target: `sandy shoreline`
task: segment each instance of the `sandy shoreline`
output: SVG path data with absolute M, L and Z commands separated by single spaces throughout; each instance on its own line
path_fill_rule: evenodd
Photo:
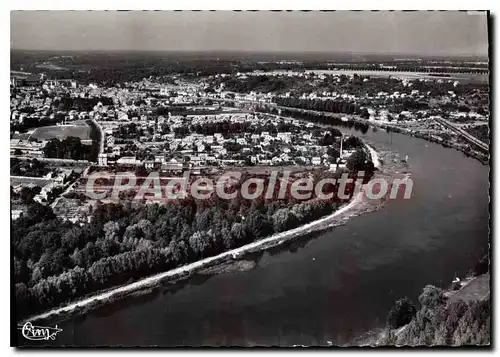
M 375 168 L 377 168 L 377 169 L 381 167 L 381 161 L 380 161 L 378 153 L 370 146 L 368 144 L 364 143 L 364 144 L 370 152 L 372 160 L 373 163 Z
M 202 268 L 208 267 L 212 264 L 227 261 L 233 259 L 241 254 L 278 245 L 299 235 L 307 233 L 311 229 L 317 228 L 326 222 L 347 212 L 363 201 L 364 191 L 362 190 L 349 202 L 331 214 L 319 219 L 296 228 L 270 236 L 249 244 L 222 253 L 212 257 L 205 258 L 195 262 L 164 272 L 148 277 L 127 285 L 113 288 L 105 292 L 98 293 L 92 296 L 65 306 L 52 309 L 44 313 L 30 317 L 24 320 L 23 323 L 48 318 L 61 313 L 68 313 L 76 309 L 82 308 L 88 305 L 122 295 L 146 288 L 164 279 L 171 278 L 178 278 L 184 274 L 190 274 L 195 272 Z M 381 164 L 378 154 L 373 148 L 365 144 L 372 156 L 372 160 L 376 168 L 379 168 Z

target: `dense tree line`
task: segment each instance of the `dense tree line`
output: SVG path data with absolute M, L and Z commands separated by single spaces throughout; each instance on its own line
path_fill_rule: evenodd
M 313 123 L 324 125 L 338 126 L 356 130 L 362 132 L 363 134 L 367 132 L 370 126 L 367 124 L 357 122 L 349 120 L 345 121 L 338 117 L 318 113 L 306 112 L 302 112 L 291 109 L 280 108 L 280 112 L 282 116 L 294 118 L 312 122 Z M 264 112 L 278 114 L 278 110 L 276 108 L 260 107 L 259 106 L 258 110 Z
M 275 134 L 279 132 L 297 132 L 301 129 L 291 123 L 286 123 L 283 121 L 276 123 L 271 119 L 264 123 L 256 125 L 251 123 L 250 121 L 240 122 L 232 122 L 228 120 L 217 122 L 209 122 L 209 121 L 199 124 L 180 126 L 171 129 L 169 128 L 163 132 L 168 132 L 171 130 L 177 135 L 181 137 L 193 133 L 207 135 L 211 135 L 218 133 L 225 135 L 229 135 L 235 133 L 243 133 L 260 134 L 263 132 L 267 132 L 271 134 Z
M 18 317 L 29 315 L 96 291 L 169 269 L 243 245 L 272 234 L 290 229 L 328 214 L 338 208 L 342 201 L 335 196 L 330 200 L 316 200 L 314 195 L 308 200 L 298 200 L 290 196 L 291 182 L 287 185 L 285 199 L 278 199 L 279 185 L 274 188 L 272 200 L 263 198 L 270 181 L 266 180 L 263 195 L 252 201 L 241 197 L 241 191 L 233 200 L 224 200 L 214 195 L 208 200 L 195 200 L 191 198 L 165 205 L 139 205 L 133 208 L 130 203 L 120 204 L 98 204 L 93 211 L 90 223 L 84 222 L 74 224 L 57 218 L 49 207 L 34 203 L 30 205 L 26 215 L 12 222 L 12 235 L 16 289 L 16 305 Z M 317 171 L 313 173 L 315 182 L 325 177 L 339 177 L 339 173 Z M 336 192 L 337 187 L 328 183 L 323 189 L 323 193 Z M 353 186 L 348 184 L 346 192 L 352 194 Z M 238 182 L 234 188 L 236 191 L 240 187 Z M 246 173 L 240 182 L 248 178 Z
M 220 83 L 224 83 L 224 89 L 230 91 L 240 93 L 258 92 L 261 93 L 281 93 L 299 85 L 299 78 L 260 75 L 262 76 L 249 76 L 245 78 L 235 78 L 235 77 L 224 80 L 215 81 L 212 85 L 217 85 Z M 300 81 L 300 82 L 304 82 L 304 80 Z M 302 83 L 303 87 L 304 83 Z
M 250 122 L 241 122 L 243 123 L 235 122 L 231 122 L 228 120 L 220 122 L 207 122 L 200 124 L 190 125 L 189 128 L 190 132 L 195 133 L 206 135 L 212 135 L 216 133 L 230 134 L 235 133 L 243 133 L 247 132 L 250 125 Z
M 416 309 L 414 304 L 407 298 L 399 300 L 389 314 L 388 321 L 390 328 L 396 328 L 408 324 L 396 337 L 394 331 L 389 330 L 383 344 L 392 345 L 407 345 L 411 346 L 428 345 L 453 345 L 457 346 L 468 345 L 484 345 L 490 343 L 491 325 L 491 303 L 489 298 L 481 301 L 475 300 L 467 302 L 460 300 L 447 303 L 443 290 L 431 285 L 427 285 L 419 297 L 420 309 Z
M 382 67 L 372 64 L 363 63 L 357 64 L 342 64 L 326 65 L 324 69 L 360 70 L 367 71 L 400 72 L 438 73 L 463 73 L 486 74 L 488 73 L 488 68 L 480 69 L 480 68 L 454 67 L 440 67 L 436 66 L 436 67 L 418 65 L 405 63 L 400 63 L 396 64 L 396 68 Z
M 357 114 L 362 114 L 362 110 L 355 103 L 351 102 L 336 100 L 305 99 L 303 99 L 292 97 L 285 98 L 279 97 L 274 97 L 273 102 L 280 106 L 304 109 L 309 110 L 324 111 L 334 113 Z
M 46 175 L 52 171 L 52 169 L 48 167 L 45 163 L 36 159 L 29 160 L 29 161 L 25 160 L 21 160 L 16 158 L 11 157 L 10 162 L 10 174 L 14 176 L 26 176 L 41 177 Z
M 56 99 L 52 102 L 52 106 L 55 110 L 64 111 L 74 110 L 90 112 L 99 103 L 105 106 L 113 105 L 113 99 L 109 97 L 84 97 L 86 98 L 78 97 L 72 97 L 68 95 L 64 95 L 61 99 Z
M 93 161 L 97 155 L 98 151 L 94 145 L 86 145 L 82 144 L 79 138 L 69 136 L 62 140 L 55 138 L 49 140 L 43 149 L 45 157 L 50 158 L 66 159 L 81 160 L 88 160 Z
M 11 198 L 11 202 L 21 201 L 19 202 L 23 204 L 28 204 L 33 202 L 33 198 L 42 191 L 40 186 L 35 186 L 31 187 L 27 186 L 23 186 L 20 191 L 16 194 L 13 190 L 13 188 L 11 185 L 11 192 L 10 196 Z

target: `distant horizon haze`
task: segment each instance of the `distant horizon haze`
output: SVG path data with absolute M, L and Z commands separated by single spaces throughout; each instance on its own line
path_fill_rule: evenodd
M 253 53 L 284 54 L 288 53 L 321 54 L 334 54 L 412 56 L 433 56 L 488 57 L 488 28 L 486 12 L 432 11 L 341 11 L 329 12 L 313 11 L 307 12 L 295 11 L 289 12 L 183 11 L 11 11 L 11 50 L 77 52 L 83 51 L 110 52 L 148 52 Z

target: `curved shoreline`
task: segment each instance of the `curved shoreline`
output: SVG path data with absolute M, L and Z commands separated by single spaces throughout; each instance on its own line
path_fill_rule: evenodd
M 365 143 L 364 144 L 369 151 L 371 156 L 371 158 L 375 168 L 379 169 L 381 166 L 381 161 L 380 161 L 378 153 L 369 145 Z
M 468 151 L 454 143 L 448 143 L 439 141 L 439 140 L 422 133 L 410 129 L 404 128 L 386 123 L 382 123 L 375 120 L 370 120 L 362 119 L 353 115 L 348 117 L 349 121 L 356 123 L 367 125 L 370 127 L 380 128 L 389 131 L 417 138 L 440 145 L 446 148 L 451 148 L 461 152 L 466 156 L 477 160 L 484 165 L 489 165 L 490 153 L 482 155 L 473 151 Z M 338 116 L 339 113 L 335 113 L 288 107 L 280 107 L 285 109 L 311 113 L 318 115 L 331 116 Z M 303 121 L 310 122 L 310 121 L 302 119 L 297 119 Z M 271 113 L 262 113 L 266 115 Z M 294 117 L 289 118 L 296 119 Z
M 179 278 L 179 275 L 187 273 L 190 274 L 195 272 L 199 269 L 208 267 L 212 263 L 216 264 L 236 257 L 240 254 L 250 252 L 257 248 L 259 250 L 276 246 L 300 234 L 304 233 L 308 230 L 342 214 L 349 210 L 362 201 L 364 192 L 362 191 L 347 204 L 330 215 L 324 217 L 296 228 L 283 232 L 274 235 L 229 251 L 224 252 L 215 256 L 202 259 L 195 262 L 148 277 L 142 279 L 130 284 L 116 288 L 112 288 L 110 291 L 98 294 L 85 299 L 67 305 L 63 307 L 53 309 L 47 312 L 27 318 L 21 323 L 31 322 L 36 320 L 48 318 L 61 313 L 70 312 L 78 308 L 84 307 L 92 303 L 105 300 L 117 295 L 127 293 L 131 293 L 143 288 L 146 288 L 155 283 L 170 277 Z
M 212 264 L 218 264 L 238 257 L 240 254 L 265 249 L 279 245 L 300 235 L 306 234 L 308 230 L 316 228 L 322 224 L 345 213 L 362 202 L 363 202 L 364 191 L 363 189 L 347 203 L 331 214 L 293 229 L 275 234 L 271 236 L 257 241 L 219 254 L 215 256 L 202 259 L 195 262 L 141 279 L 130 284 L 113 288 L 108 291 L 102 292 L 98 292 L 94 295 L 84 299 L 69 304 L 63 307 L 54 308 L 44 313 L 29 317 L 23 320 L 22 323 L 30 322 L 41 319 L 45 319 L 63 313 L 70 313 L 77 309 L 90 305 L 94 303 L 103 302 L 113 297 L 123 297 L 128 294 L 150 287 L 154 284 L 168 278 L 178 279 L 184 275 L 194 273 L 200 269 L 208 267 Z M 379 168 L 381 164 L 378 154 L 373 148 L 365 143 L 372 156 L 372 160 L 376 168 Z
M 381 128 L 388 132 L 392 132 L 413 137 L 424 140 L 428 142 L 434 143 L 446 148 L 450 148 L 462 152 L 466 156 L 475 159 L 480 162 L 484 165 L 488 165 L 490 157 L 489 152 L 483 155 L 474 151 L 466 151 L 463 147 L 459 146 L 455 143 L 451 142 L 444 142 L 422 133 L 418 131 L 389 124 L 385 123 L 381 123 L 374 120 L 370 120 L 366 121 L 356 118 L 349 118 L 358 123 L 363 123 L 373 127 Z

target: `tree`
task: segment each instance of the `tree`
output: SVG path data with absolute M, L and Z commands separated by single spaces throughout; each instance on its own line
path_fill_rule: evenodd
M 417 311 L 414 304 L 407 296 L 396 301 L 395 306 L 389 311 L 387 321 L 389 326 L 394 329 L 408 324 L 415 315 Z
M 475 276 L 478 276 L 487 273 L 489 270 L 489 259 L 488 255 L 486 255 L 482 257 L 476 264 L 473 271 Z
M 18 316 L 24 314 L 29 310 L 30 306 L 30 294 L 28 289 L 24 283 L 16 283 L 15 288 L 16 310 Z
M 367 108 L 363 108 L 361 111 L 361 115 L 360 113 L 361 118 L 365 119 L 369 119 L 369 115 L 370 116 L 368 111 Z
M 277 210 L 272 217 L 273 223 L 273 227 L 275 232 L 279 232 L 288 230 L 288 229 L 292 228 L 293 222 L 295 222 L 297 217 L 287 208 L 282 208 L 278 210 Z
M 431 309 L 444 304 L 445 302 L 445 297 L 442 289 L 436 287 L 432 285 L 427 285 L 423 290 L 422 294 L 419 297 L 419 303 L 424 307 L 431 308 Z
M 327 149 L 327 153 L 330 157 L 335 158 L 339 158 L 340 156 L 340 151 L 332 147 L 330 147 Z
M 38 223 L 38 222 L 50 220 L 55 218 L 55 215 L 52 210 L 51 207 L 43 205 L 38 203 L 34 203 L 28 207 L 27 218 L 26 218 L 34 223 Z
M 364 170 L 368 157 L 365 151 L 361 149 L 358 149 L 347 159 L 346 166 L 349 170 L 354 171 L 359 171 Z

